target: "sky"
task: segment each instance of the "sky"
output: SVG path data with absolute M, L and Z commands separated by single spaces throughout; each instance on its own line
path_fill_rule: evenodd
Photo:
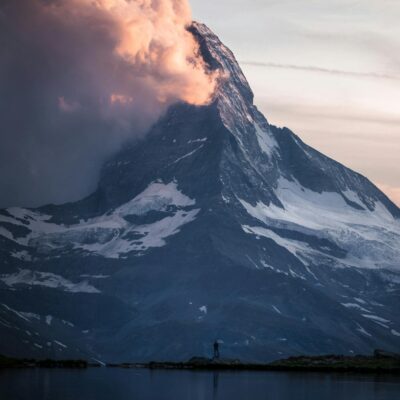
M 400 0 L 191 0 L 194 19 L 206 23 L 236 55 L 254 91 L 256 104 L 272 124 L 289 127 L 307 143 L 331 157 L 366 176 L 386 192 L 393 201 L 400 204 Z
M 272 124 L 289 127 L 307 143 L 368 177 L 400 205 L 400 111 L 400 0 L 81 0 L 0 0 L 0 208 L 15 206 L 35 207 L 45 204 L 75 201 L 95 191 L 103 164 L 128 141 L 140 139 L 166 110 L 178 100 L 197 105 L 209 104 L 219 74 L 207 72 L 198 50 L 198 44 L 186 29 L 193 18 L 209 25 L 234 52 L 253 88 L 257 105 Z

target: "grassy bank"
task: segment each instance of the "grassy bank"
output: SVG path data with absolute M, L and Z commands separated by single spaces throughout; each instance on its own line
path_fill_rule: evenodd
M 46 359 L 42 360 L 28 359 L 20 359 L 12 358 L 0 355 L 0 368 L 74 368 L 83 369 L 89 366 L 88 362 L 84 360 L 56 360 Z
M 111 365 L 126 368 L 134 368 L 143 367 L 151 369 L 181 369 L 204 370 L 244 370 L 267 371 L 293 371 L 338 372 L 384 373 L 391 373 L 400 374 L 400 356 L 396 354 L 376 350 L 372 356 L 358 355 L 352 356 L 332 355 L 291 357 L 287 359 L 280 360 L 270 363 L 247 363 L 237 360 L 219 359 L 219 360 L 197 357 L 193 358 L 186 362 L 151 362 L 147 364 L 123 364 Z
M 269 371 L 332 372 L 388 373 L 400 374 L 400 355 L 377 350 L 370 356 L 360 355 L 350 356 L 336 355 L 306 356 L 292 357 L 268 363 L 247 363 L 239 360 L 225 359 L 212 359 L 200 357 L 194 357 L 186 362 L 166 362 L 132 363 L 107 364 L 107 367 L 122 368 L 173 369 L 180 370 L 226 370 Z M 101 364 L 93 363 L 83 360 L 50 360 L 18 359 L 6 357 L 0 355 L 0 368 L 77 368 L 82 369 L 90 367 L 97 367 Z

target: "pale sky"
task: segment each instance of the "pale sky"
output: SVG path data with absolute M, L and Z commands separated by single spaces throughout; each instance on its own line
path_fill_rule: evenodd
M 400 0 L 191 0 L 194 19 L 206 23 L 236 55 L 255 93 L 255 102 L 272 124 L 289 127 L 307 143 L 340 162 L 366 176 L 383 189 L 400 206 Z

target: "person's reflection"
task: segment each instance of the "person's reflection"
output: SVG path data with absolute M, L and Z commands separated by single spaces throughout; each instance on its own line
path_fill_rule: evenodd
M 217 371 L 216 370 L 213 374 L 213 400 L 214 400 L 218 398 L 218 394 L 219 378 L 219 372 Z

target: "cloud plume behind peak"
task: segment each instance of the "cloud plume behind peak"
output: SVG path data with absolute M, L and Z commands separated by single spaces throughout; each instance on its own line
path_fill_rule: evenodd
M 216 75 L 207 71 L 194 38 L 185 28 L 191 23 L 191 10 L 186 0 L 4 0 L 0 3 L 0 141 L 0 207 L 15 205 L 32 206 L 53 202 L 58 203 L 76 200 L 90 193 L 95 188 L 100 168 L 104 161 L 126 141 L 143 135 L 171 104 L 181 100 L 197 106 L 209 103 L 215 89 Z

